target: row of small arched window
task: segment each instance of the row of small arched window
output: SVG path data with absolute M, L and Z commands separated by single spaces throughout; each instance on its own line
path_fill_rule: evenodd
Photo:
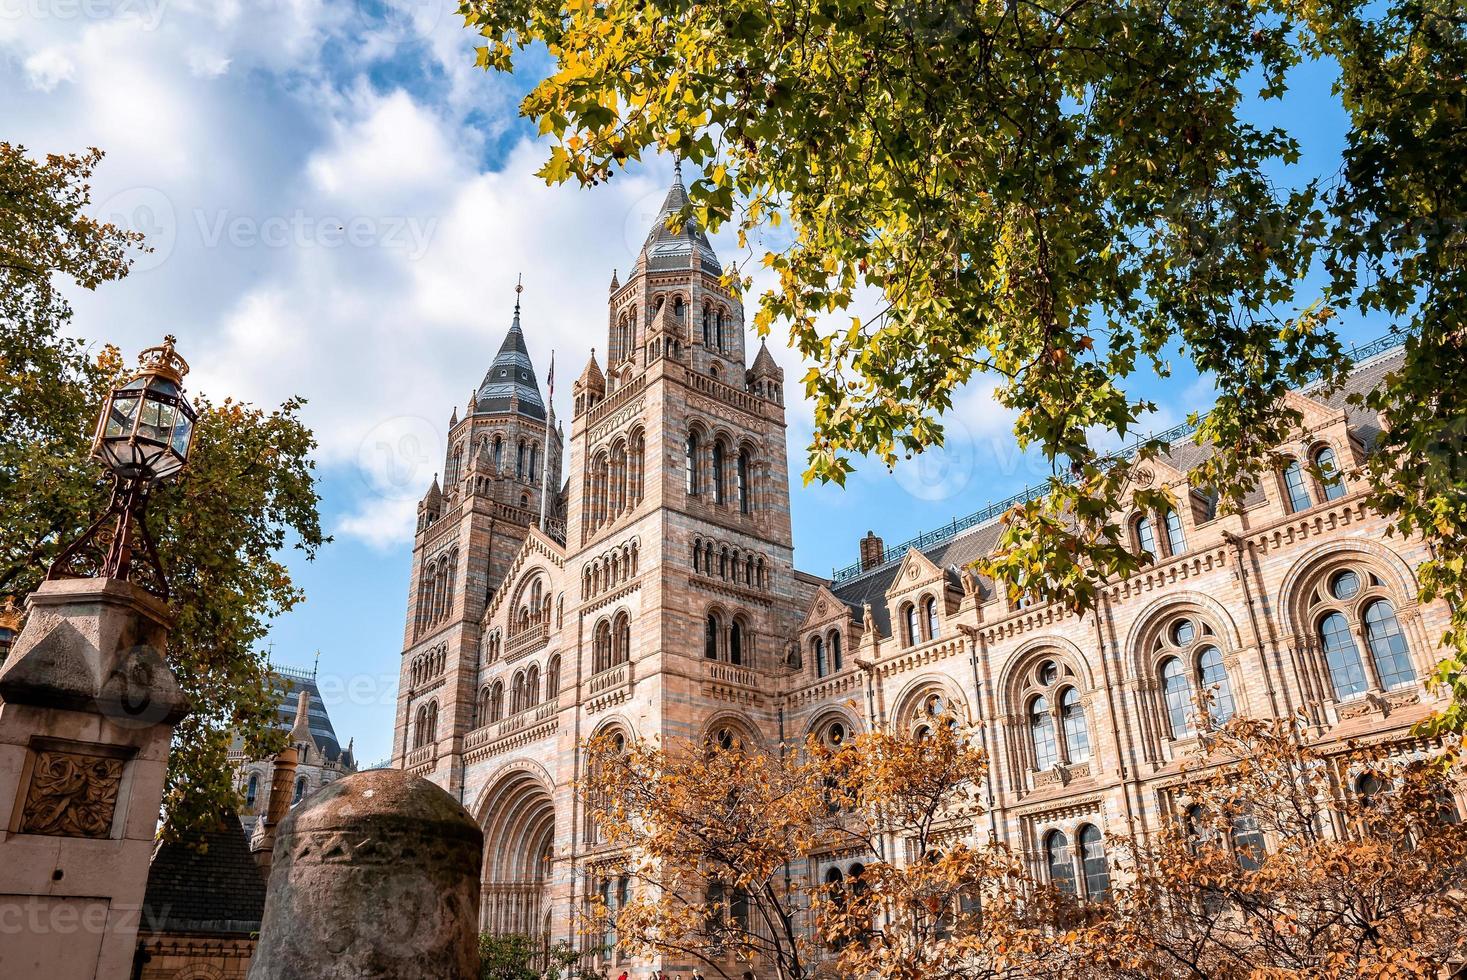
M 587 599 L 625 583 L 639 573 L 639 540 L 633 539 L 613 548 L 585 564 L 582 570 L 582 598 Z
M 694 539 L 691 557 L 692 570 L 696 573 L 715 577 L 754 588 L 768 588 L 767 566 L 762 555 L 757 555 L 699 537 Z
M 625 439 L 619 439 L 610 447 L 598 453 L 592 462 L 585 483 L 583 509 L 587 527 L 592 531 L 626 513 L 640 503 L 644 496 L 645 472 L 645 436 L 641 429 L 636 429 Z
M 473 728 L 498 722 L 558 697 L 561 671 L 561 657 L 555 654 L 547 663 L 543 679 L 543 698 L 542 693 L 542 677 L 538 664 L 514 672 L 508 692 L 508 705 L 506 705 L 506 689 L 503 680 L 497 680 L 481 689 L 476 705 Z
M 446 619 L 452 610 L 454 599 L 454 587 L 458 558 L 458 548 L 453 548 L 445 554 L 441 554 L 426 562 L 419 580 L 417 610 L 415 621 L 415 635 L 419 635 L 425 630 Z
M 447 645 L 443 643 L 436 646 L 415 656 L 411 662 L 410 671 L 410 687 L 417 687 L 442 675 L 446 665 Z

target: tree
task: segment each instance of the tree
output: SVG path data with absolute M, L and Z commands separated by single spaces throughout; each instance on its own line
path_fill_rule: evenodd
M 679 742 L 664 748 L 607 734 L 591 741 L 582 794 L 609 851 L 597 860 L 597 876 L 630 882 L 624 898 L 595 899 L 585 930 L 632 954 L 696 959 L 724 977 L 756 964 L 761 975 L 800 980 L 830 962 L 843 976 L 1012 978 L 1075 975 L 1081 934 L 1052 936 L 1052 904 L 1034 890 L 1005 849 L 968 843 L 983 809 L 976 798 L 987 764 L 966 733 L 944 725 L 928 736 L 869 733 L 832 747 L 815 741 L 773 756 L 730 736 L 701 744 Z M 840 856 L 859 859 L 844 872 L 819 876 L 816 869 Z
M 1233 720 L 1218 731 L 1206 734 L 1169 826 L 1132 848 L 1134 871 L 1117 891 L 1107 946 L 1125 945 L 1136 951 L 1137 962 L 1111 975 L 1229 980 L 1252 978 L 1436 977 L 1467 953 L 1461 927 L 1463 889 L 1467 886 L 1467 834 L 1451 802 L 1450 781 L 1456 770 L 1457 748 L 1353 746 L 1334 752 L 1309 745 L 1302 720 Z
M 1328 322 L 1341 308 L 1381 314 L 1408 337 L 1405 363 L 1369 400 L 1388 420 L 1381 451 L 1370 464 L 1374 504 L 1402 533 L 1425 535 L 1438 553 L 1421 571 L 1426 595 L 1444 598 L 1453 613 L 1447 644 L 1458 654 L 1441 672 L 1458 697 L 1447 724 L 1467 725 L 1467 479 L 1459 465 L 1464 433 L 1467 186 L 1455 176 L 1467 148 L 1467 24 L 1445 0 L 1204 0 L 1179 6 L 1154 0 L 1076 0 L 1062 4 L 775 0 L 625 0 L 564 4 L 538 0 L 463 0 L 466 23 L 482 35 L 481 66 L 510 72 L 531 45 L 548 47 L 551 65 L 520 106 L 555 141 L 542 177 L 598 184 L 652 148 L 671 149 L 703 170 L 678 221 L 735 222 L 744 247 L 763 229 L 788 225 L 789 241 L 762 254 L 779 285 L 759 298 L 758 329 L 788 322 L 792 345 L 813 363 L 804 380 L 816 411 L 806 479 L 842 480 L 857 453 L 888 462 L 942 441 L 938 416 L 975 373 L 996 375 L 999 400 L 1015 411 L 1018 445 L 1037 447 L 1053 467 L 1046 495 L 1010 512 L 999 548 L 985 568 L 1010 589 L 1090 609 L 1100 585 L 1139 566 L 1116 521 L 1130 466 L 1163 448 L 1152 438 L 1119 455 L 1105 449 L 1117 437 L 1131 438 L 1151 404 L 1125 390 L 1138 370 L 1167 375 L 1169 357 L 1184 357 L 1215 380 L 1221 397 L 1198 421 L 1196 439 L 1212 450 L 1193 478 L 1235 506 L 1301 418 L 1280 400 L 1286 390 L 1315 379 L 1337 384 L 1344 362 Z M 1330 58 L 1341 70 L 1336 91 L 1351 123 L 1343 170 L 1280 190 L 1273 174 L 1301 157 L 1296 136 L 1248 121 L 1248 93 L 1275 100 L 1287 92 L 1288 70 L 1305 57 Z M 1321 295 L 1300 295 L 1298 283 L 1315 267 L 1327 278 Z M 750 285 L 746 263 L 727 272 L 729 285 Z M 1160 506 L 1164 491 L 1143 490 L 1136 506 Z
M 482 933 L 479 940 L 479 948 L 482 980 L 559 980 L 563 977 L 579 979 L 588 975 L 577 966 L 587 954 L 562 940 L 546 947 L 533 937 L 523 934 L 501 934 Z
M 286 547 L 298 548 L 309 561 L 325 539 L 319 525 L 312 435 L 299 418 L 302 401 L 292 398 L 271 412 L 227 399 L 219 402 L 197 394 L 198 418 L 191 461 L 181 481 L 153 498 L 147 517 L 169 576 L 175 620 L 167 657 L 194 709 L 175 730 L 164 802 L 170 830 L 180 830 L 215 818 L 223 804 L 237 800 L 226 759 L 231 736 L 242 736 L 246 751 L 260 757 L 283 747 L 264 653 L 257 648 L 271 620 L 303 598 L 281 558 Z M 87 288 L 124 276 L 138 237 L 87 217 L 88 180 L 101 152 L 32 160 L 22 147 L 0 144 L 0 193 L 6 203 L 0 227 L 0 401 L 8 423 L 0 434 L 0 593 L 23 597 L 38 585 L 55 553 L 90 523 L 108 501 L 104 472 L 89 456 L 92 426 L 104 393 L 126 373 L 119 351 L 105 346 L 93 356 L 81 341 L 67 335 L 71 311 L 56 284 L 67 279 Z

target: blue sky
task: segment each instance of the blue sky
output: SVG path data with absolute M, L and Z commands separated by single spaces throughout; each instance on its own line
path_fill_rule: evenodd
M 415 502 L 438 467 L 448 415 L 480 380 L 509 322 L 516 273 L 525 274 L 524 320 L 531 352 L 542 375 L 551 349 L 557 350 L 560 411 L 591 347 L 604 345 L 606 286 L 613 268 L 629 267 L 670 179 L 670 162 L 658 159 L 597 189 L 546 188 L 533 175 L 546 152 L 514 110 L 535 66 L 508 78 L 472 68 L 472 40 L 444 1 L 414 0 L 0 0 L 0 91 L 7 92 L 1 136 L 42 154 L 100 146 L 108 154 L 93 184 L 98 213 L 148 232 L 156 248 L 125 281 L 75 297 L 77 334 L 135 351 L 171 331 L 194 366 L 190 388 L 272 405 L 295 393 L 307 398 L 306 418 L 318 434 L 324 522 L 335 539 L 314 564 L 293 563 L 309 600 L 274 626 L 271 655 L 280 663 L 309 667 L 319 653 L 322 684 L 340 737 L 355 737 L 361 759 L 374 762 L 389 753 Z M 798 475 L 811 426 L 795 356 L 773 347 L 787 374 L 797 564 L 818 574 L 855 560 L 857 537 L 872 527 L 891 544 L 1043 479 L 1043 467 L 1015 450 L 1004 414 L 978 382 L 948 416 L 949 447 L 889 473 L 869 462 L 842 488 L 801 488 Z M 1285 103 L 1255 106 L 1259 123 L 1283 123 L 1306 142 L 1305 159 L 1278 178 L 1287 182 L 1335 170 L 1344 123 L 1321 66 L 1305 65 Z M 1211 392 L 1208 382 L 1180 369 L 1172 379 L 1139 384 L 1159 401 L 1156 429 L 1180 422 Z M 1350 341 L 1371 340 L 1385 328 L 1345 318 L 1341 332 Z M 736 251 L 724 235 L 714 242 L 726 259 Z

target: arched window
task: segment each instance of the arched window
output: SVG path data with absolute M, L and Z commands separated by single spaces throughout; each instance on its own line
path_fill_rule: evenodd
M 613 653 L 613 663 L 618 664 L 629 661 L 631 636 L 629 615 L 624 612 L 618 615 L 616 622 L 616 632 Z
M 751 511 L 749 476 L 750 457 L 747 449 L 742 449 L 738 456 L 736 476 L 738 501 L 740 512 L 748 515 Z
M 1392 605 L 1388 600 L 1380 599 L 1372 602 L 1366 607 L 1363 619 L 1365 624 L 1367 642 L 1382 686 L 1386 690 L 1414 682 L 1415 676 L 1406 642 Z
M 301 775 L 296 781 L 292 798 L 292 805 L 299 803 L 303 798 L 305 794 L 307 786 L 307 778 Z
M 1320 475 L 1323 494 L 1325 501 L 1337 500 L 1345 495 L 1346 489 L 1336 463 L 1336 457 L 1332 448 L 1326 446 L 1319 449 L 1314 456 L 1314 464 Z
M 686 476 L 686 492 L 690 495 L 697 495 L 700 491 L 700 485 L 698 469 L 699 445 L 699 440 L 697 432 L 690 432 L 687 438 L 685 448 Z
M 725 504 L 726 494 L 725 451 L 722 440 L 717 440 L 713 443 L 712 452 L 712 473 L 714 502 L 718 504 Z
M 718 643 L 720 628 L 720 624 L 716 614 L 708 614 L 705 625 L 705 659 L 718 660 Z
M 705 304 L 702 313 L 702 333 L 703 343 L 705 347 L 710 347 L 712 342 L 712 314 L 711 305 Z
M 613 665 L 612 658 L 612 635 L 610 622 L 603 620 L 595 627 L 593 646 L 593 672 L 599 672 L 608 669 Z
M 914 645 L 920 640 L 917 618 L 916 607 L 909 602 L 903 608 L 903 620 L 905 632 L 904 640 L 907 645 Z
M 673 310 L 673 314 L 676 319 L 680 321 L 683 319 L 685 306 L 683 298 L 679 295 L 674 298 Z
M 1087 721 L 1079 693 L 1074 687 L 1067 687 L 1060 696 L 1060 715 L 1069 762 L 1080 762 L 1090 758 L 1090 746 Z
M 526 679 L 523 670 L 514 674 L 511 690 L 511 704 L 510 709 L 511 715 L 518 714 L 526 708 Z
M 842 671 L 843 663 L 842 645 L 840 633 L 836 631 L 832 631 L 829 636 L 830 660 L 832 673 Z
M 1191 687 L 1180 659 L 1176 657 L 1170 657 L 1161 664 L 1161 681 L 1170 732 L 1173 738 L 1181 738 L 1187 734 L 1190 728 L 1189 721 L 1192 708 L 1192 696 Z
M 1357 696 L 1366 690 L 1367 684 L 1358 648 L 1345 616 L 1336 610 L 1321 619 L 1318 629 L 1335 696 L 1339 700 L 1345 700 Z
M 715 312 L 715 330 L 716 332 L 715 341 L 717 349 L 721 351 L 725 350 L 725 337 L 724 333 L 725 321 L 725 316 L 722 310 Z
M 1299 512 L 1309 509 L 1313 503 L 1306 484 L 1302 466 L 1296 458 L 1290 462 L 1283 472 L 1283 480 L 1290 512 Z
M 1234 715 L 1235 707 L 1222 655 L 1215 646 L 1206 646 L 1198 653 L 1197 670 L 1202 691 L 1209 699 L 1208 710 L 1211 721 L 1219 725 L 1226 723 Z
M 1042 695 L 1030 702 L 1029 721 L 1031 742 L 1034 754 L 1034 764 L 1036 769 L 1042 771 L 1053 768 L 1058 761 L 1058 750 L 1054 722 L 1049 710 L 1048 702 Z
M 522 438 L 518 443 L 517 447 L 516 468 L 515 473 L 516 479 L 523 479 L 525 474 L 526 454 L 526 443 Z
M 939 638 L 940 632 L 940 625 L 937 610 L 937 604 L 934 597 L 927 597 L 924 601 L 923 605 L 926 633 L 926 638 L 930 640 Z
M 529 461 L 527 479 L 533 482 L 536 478 L 538 461 L 538 445 L 532 444 L 529 448 Z
M 1045 839 L 1045 852 L 1051 886 L 1062 892 L 1072 895 L 1076 895 L 1076 881 L 1067 838 L 1062 832 L 1055 830 L 1049 833 Z
M 490 689 L 488 722 L 498 722 L 503 719 L 504 699 L 504 686 L 502 681 L 496 681 Z
M 817 636 L 812 639 L 812 653 L 816 668 L 817 677 L 824 677 L 828 672 L 824 640 L 821 637 Z
M 731 622 L 729 634 L 729 663 L 736 665 L 743 665 L 743 632 L 739 622 L 735 620 Z
M 493 442 L 493 456 L 494 470 L 496 474 L 502 472 L 503 440 L 499 435 L 496 435 Z
M 558 696 L 560 679 L 561 659 L 560 655 L 554 655 L 547 664 L 545 679 L 545 700 L 553 700 Z
M 1093 901 L 1103 901 L 1108 895 L 1110 884 L 1103 839 L 1100 831 L 1094 824 L 1085 824 L 1080 830 L 1078 837 L 1081 852 L 1086 896 Z
M 1265 842 L 1255 817 L 1250 814 L 1242 813 L 1233 818 L 1231 836 L 1234 855 L 1239 867 L 1246 871 L 1258 870 L 1266 856 Z
M 1186 543 L 1180 518 L 1175 508 L 1167 507 L 1163 513 L 1163 522 L 1167 539 L 1168 554 L 1172 556 L 1180 555 L 1186 552 Z
M 540 674 L 538 665 L 532 665 L 527 672 L 526 679 L 525 708 L 530 708 L 540 703 Z
M 248 780 L 246 790 L 246 808 L 253 808 L 256 802 L 259 786 L 259 777 L 257 773 L 251 773 Z
M 1135 518 L 1133 525 L 1135 534 L 1137 550 L 1153 557 L 1158 556 L 1154 531 L 1151 519 L 1147 514 L 1141 514 Z

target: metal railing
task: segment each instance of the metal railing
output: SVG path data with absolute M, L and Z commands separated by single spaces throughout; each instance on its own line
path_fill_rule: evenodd
M 963 531 L 994 520 L 1012 508 L 1029 502 L 1049 492 L 1050 482 L 1030 486 L 1000 501 L 988 504 L 976 512 L 954 520 L 948 524 L 919 534 L 897 545 L 884 549 L 880 562 L 866 566 L 860 561 L 832 571 L 832 581 L 838 583 L 850 580 L 899 560 L 912 548 L 920 550 L 951 539 Z M 1155 440 L 1170 444 L 1192 435 L 1198 427 L 1188 422 L 1137 440 L 1111 454 L 1113 458 L 1125 461 L 1135 456 L 1142 446 Z M 1403 345 L 1407 339 L 1404 334 L 1392 333 L 1365 344 L 1352 347 L 1342 355 L 1350 364 L 1357 364 L 1376 355 Z M 1317 375 L 1311 385 L 1317 382 Z

